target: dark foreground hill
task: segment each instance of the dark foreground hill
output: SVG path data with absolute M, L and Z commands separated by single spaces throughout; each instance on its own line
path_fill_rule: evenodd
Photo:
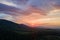
M 60 40 L 60 29 L 58 32 L 57 30 L 59 29 L 45 29 L 43 28 L 44 29 L 40 28 L 39 30 L 36 28 L 31 28 L 25 25 L 21 24 L 17 24 L 13 22 L 5 20 L 0 19 L 0 40 Z

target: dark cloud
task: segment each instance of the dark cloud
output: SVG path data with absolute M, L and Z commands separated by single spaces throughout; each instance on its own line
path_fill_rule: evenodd
M 3 4 L 0 3 L 0 11 L 8 11 L 17 12 L 19 9 L 20 11 L 20 9 L 10 6 Z
M 59 1 L 55 1 L 57 2 L 54 4 L 54 6 L 56 9 L 60 9 L 60 0 Z
M 55 9 L 60 9 L 60 5 L 54 5 L 55 7 Z
M 2 12 L 10 14 L 14 14 L 14 15 L 19 13 L 20 14 L 22 10 L 14 7 L 3 4 L 0 3 L 0 12 Z

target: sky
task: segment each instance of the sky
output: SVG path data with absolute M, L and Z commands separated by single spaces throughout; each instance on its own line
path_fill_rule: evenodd
M 19 24 L 25 24 L 33 27 L 34 26 L 42 26 L 46 27 L 50 26 L 54 28 L 56 27 L 60 27 L 60 0 L 0 0 L 0 19 L 5 19 Z

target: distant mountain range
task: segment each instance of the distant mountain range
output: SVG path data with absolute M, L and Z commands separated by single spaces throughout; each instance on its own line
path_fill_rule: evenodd
M 10 30 L 14 31 L 21 30 L 22 32 L 22 29 L 26 29 L 27 30 L 23 30 L 26 31 L 31 30 L 29 29 L 31 28 L 26 25 L 22 24 L 17 24 L 13 22 L 6 20 L 0 19 L 0 29 L 6 30 Z

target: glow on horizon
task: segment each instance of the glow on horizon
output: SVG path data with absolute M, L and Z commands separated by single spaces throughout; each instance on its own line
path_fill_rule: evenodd
M 60 16 L 59 18 L 60 10 L 59 9 L 55 9 L 50 11 L 49 11 L 47 15 L 45 16 L 44 16 L 37 14 L 35 16 L 35 13 L 32 14 L 27 16 L 28 17 L 24 17 L 22 20 L 22 23 L 30 26 L 44 26 L 42 25 L 47 26 L 60 26 Z M 56 14 L 57 14 L 57 15 L 56 16 Z M 30 20 L 30 18 L 31 18 L 31 19 Z M 18 20 L 18 22 L 19 22 L 19 21 Z M 20 20 L 20 22 L 21 22 L 21 21 Z

